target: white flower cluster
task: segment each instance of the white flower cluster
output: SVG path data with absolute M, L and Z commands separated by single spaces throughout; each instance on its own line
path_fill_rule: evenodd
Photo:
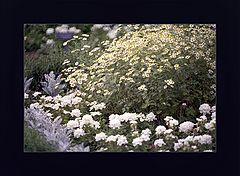
M 99 103 L 99 104 L 95 101 L 90 104 L 91 108 L 90 106 L 90 111 L 95 110 L 95 111 L 105 109 L 103 108 L 107 108 L 106 107 L 105 103 Z
M 128 143 L 126 136 L 122 135 L 119 135 L 117 139 L 117 145 L 120 146 L 121 146 Z
M 162 134 L 166 131 L 166 127 L 161 125 L 159 126 L 157 126 L 155 130 L 156 131 L 156 135 L 158 135 Z
M 107 135 L 103 132 L 96 134 L 95 139 L 97 141 L 105 140 L 107 137 Z
M 177 120 L 170 116 L 168 116 L 165 118 L 164 119 L 166 123 L 169 127 L 174 127 L 178 125 L 179 124 L 178 120 Z
M 71 130 L 73 133 L 75 138 L 79 138 L 80 136 L 84 136 L 86 134 L 84 130 L 84 127 L 88 126 L 94 129 L 98 129 L 100 128 L 100 124 L 99 122 L 94 120 L 91 115 L 87 114 L 85 115 L 81 118 L 82 117 L 79 117 L 74 120 L 69 120 L 67 124 L 67 129 Z
M 192 130 L 195 124 L 189 121 L 188 121 L 181 123 L 179 126 L 179 132 L 183 132 L 186 133 Z
M 193 149 L 197 149 L 197 147 L 199 144 L 204 145 L 208 144 L 212 144 L 212 136 L 211 136 L 207 134 L 203 134 L 205 135 L 189 136 L 185 137 L 187 138 L 182 139 L 178 139 L 178 142 L 176 143 L 174 143 L 174 150 L 177 151 L 180 149 L 186 150 L 187 148 L 191 147 Z
M 207 117 L 204 115 L 203 115 L 198 118 L 195 119 L 199 122 L 206 121 L 207 121 Z
M 204 127 L 208 130 L 212 131 L 215 130 L 216 122 L 216 118 L 213 118 L 210 122 L 205 124 Z M 214 111 L 214 113 L 215 113 L 215 112 Z
M 80 136 L 84 136 L 85 135 L 85 131 L 83 129 L 79 128 L 75 130 L 74 131 L 74 136 L 75 138 L 79 138 Z
M 111 135 L 106 138 L 106 142 L 117 142 L 117 145 L 120 146 L 125 145 L 123 144 L 128 144 L 127 137 L 123 135 Z
M 71 114 L 72 117 L 76 116 L 74 117 L 80 117 L 81 113 L 82 114 L 79 109 L 76 109 L 72 110 L 70 114 Z
M 106 142 L 116 142 L 119 136 L 120 135 L 111 135 L 107 137 Z
M 133 146 L 136 147 L 138 145 L 142 145 L 143 140 L 139 137 L 135 138 L 134 138 L 132 142 Z
M 151 129 L 146 128 L 148 129 L 142 130 L 141 134 L 140 139 L 142 139 L 142 141 L 149 141 L 150 139 L 150 135 L 152 134 L 150 130 Z
M 109 125 L 109 127 L 115 129 L 116 128 L 120 128 L 121 124 L 121 121 L 117 118 L 113 118 L 115 119 L 110 120 Z
M 109 116 L 109 120 L 110 122 L 109 127 L 113 128 L 116 129 L 114 128 L 119 128 L 121 126 L 121 122 L 128 122 L 132 124 L 136 124 L 138 120 L 141 122 L 148 121 L 146 122 L 150 122 L 156 120 L 156 117 L 152 112 L 146 115 L 146 116 L 143 114 L 142 113 L 138 114 L 134 113 L 129 113 L 127 112 L 121 115 L 116 114 L 112 114 Z
M 212 136 L 208 135 L 209 134 L 205 134 L 203 135 L 195 136 L 193 139 L 193 141 L 196 141 L 200 143 L 201 144 L 211 144 L 212 142 Z
M 72 138 L 78 139 L 81 141 L 86 139 L 93 134 L 95 137 L 95 141 L 102 145 L 102 151 L 113 151 L 116 146 L 120 147 L 124 151 L 128 151 L 143 150 L 143 148 L 148 147 L 154 150 L 165 152 L 168 151 L 210 151 L 213 141 L 215 141 L 213 137 L 216 126 L 216 106 L 211 107 L 206 103 L 200 106 L 199 111 L 203 114 L 197 119 L 197 123 L 186 121 L 179 124 L 179 121 L 170 116 L 166 116 L 164 119 L 166 126 L 162 125 L 155 126 L 153 121 L 157 120 L 156 115 L 152 112 L 147 114 L 139 113 L 132 113 L 126 112 L 122 114 L 111 114 L 108 118 L 109 122 L 100 127 L 100 120 L 103 114 L 99 110 L 106 108 L 105 103 L 98 103 L 96 100 L 90 103 L 86 101 L 86 107 L 89 111 L 89 114 L 83 115 L 80 106 L 83 101 L 84 93 L 79 91 L 75 91 L 64 96 L 58 95 L 53 97 L 44 95 L 40 96 L 41 92 L 36 92 L 32 95 L 39 101 L 31 104 L 29 108 L 46 110 L 46 115 L 52 119 L 55 119 L 58 111 L 75 120 L 69 120 L 66 124 L 66 128 L 70 133 Z M 152 128 L 142 128 L 142 124 L 144 124 Z M 201 130 L 208 131 L 204 134 L 198 131 Z M 151 130 L 155 130 L 154 134 L 152 134 Z M 101 151 L 98 147 L 95 151 Z
M 200 113 L 204 114 L 202 115 L 210 114 L 211 108 L 209 105 L 210 104 L 203 103 L 205 104 L 200 105 L 199 109 Z
M 143 116 L 143 120 L 150 122 L 156 120 L 156 114 L 155 116 L 153 112 L 151 112 L 145 116 L 147 117 L 145 119 Z M 141 122 L 141 119 L 140 120 Z
M 70 27 L 70 29 L 68 25 L 62 25 L 60 26 L 59 26 L 55 28 L 55 32 L 60 33 L 72 33 L 76 34 L 80 32 L 82 30 L 75 28 L 77 27 Z M 51 29 L 50 31 L 52 32 Z
M 119 27 L 120 25 L 104 24 L 94 24 L 91 29 L 93 31 L 97 31 L 95 30 L 101 29 L 106 32 L 107 32 L 107 38 L 108 36 L 111 40 L 112 39 L 116 38 L 118 33 Z
M 142 131 L 140 136 L 136 138 L 133 139 L 132 143 L 134 147 L 138 145 L 142 145 L 142 142 L 147 141 L 151 140 L 150 139 L 150 135 L 152 134 L 150 130 L 151 129 L 146 128 L 148 129 L 142 130 Z
M 158 139 L 154 141 L 154 145 L 158 147 L 162 147 L 163 145 L 167 145 L 166 144 L 163 139 Z
M 49 35 L 53 34 L 54 32 L 54 28 L 49 28 L 46 30 L 46 34 Z

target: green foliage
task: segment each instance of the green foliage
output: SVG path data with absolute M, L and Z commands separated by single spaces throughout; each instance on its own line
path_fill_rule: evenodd
M 62 64 L 66 58 L 67 59 L 72 58 L 67 56 L 69 56 L 69 53 L 64 53 L 64 52 L 61 46 L 54 46 L 50 51 L 49 49 L 49 53 L 45 54 L 40 54 L 38 58 L 35 59 L 31 58 L 25 57 L 24 69 L 24 73 L 25 77 L 33 77 L 32 86 L 31 84 L 30 89 L 35 90 L 41 90 L 40 85 L 39 83 L 43 80 L 44 74 L 48 73 L 51 71 L 55 71 L 53 72 L 59 74 L 64 67 Z
M 199 104 L 203 102 L 215 103 L 215 96 L 212 92 L 212 87 L 215 83 L 215 60 L 216 54 L 215 49 L 215 29 L 210 25 L 151 25 L 147 26 L 136 25 L 132 25 L 135 30 L 113 40 L 103 52 L 103 54 L 94 61 L 93 64 L 83 71 L 81 67 L 76 71 L 69 75 L 67 80 L 70 82 L 77 82 L 76 84 L 81 84 L 81 91 L 93 96 L 87 101 L 102 101 L 107 103 L 106 114 L 130 112 L 144 112 L 142 113 L 155 112 L 161 119 L 170 114 L 178 119 L 185 120 L 194 120 L 198 113 Z M 79 80 L 83 75 L 87 75 L 88 79 L 85 83 Z M 146 90 L 142 90 L 141 86 L 146 87 Z M 103 92 L 108 92 L 108 96 Z
M 44 24 L 26 24 L 25 26 L 24 24 L 25 40 L 25 51 L 28 52 L 35 51 L 41 48 L 41 44 L 44 42 L 46 31 L 48 27 L 48 25 Z
M 47 142 L 43 137 L 38 134 L 38 132 L 30 128 L 25 124 L 24 127 L 24 151 L 27 152 L 52 152 L 56 151 L 54 147 Z
M 46 30 L 49 28 L 54 28 L 60 25 L 55 24 L 45 25 L 37 24 L 35 25 L 25 25 L 25 48 L 24 69 L 24 73 L 25 77 L 33 77 L 32 85 L 31 85 L 30 89 L 37 91 L 41 91 L 41 86 L 39 82 L 43 81 L 44 75 L 52 71 L 58 75 L 67 66 L 74 66 L 75 62 L 84 63 L 90 62 L 92 60 L 92 56 L 89 56 L 88 52 L 86 52 L 87 48 L 84 51 L 80 50 L 84 45 L 88 45 L 92 48 L 100 46 L 102 41 L 108 39 L 105 32 L 102 30 L 98 30 L 94 32 L 91 32 L 92 24 L 85 24 L 77 25 L 69 24 L 69 26 L 74 26 L 78 28 L 82 31 L 82 34 L 91 34 L 86 41 L 81 39 L 85 38 L 80 36 L 82 35 L 78 33 L 79 38 L 75 40 L 68 42 L 66 47 L 63 46 L 63 41 L 56 40 L 54 34 L 46 35 Z M 55 43 L 49 46 L 45 44 L 48 39 L 53 39 Z M 66 59 L 71 63 L 64 65 L 62 64 Z M 44 43 L 44 48 L 39 46 Z M 77 52 L 69 52 L 75 50 Z

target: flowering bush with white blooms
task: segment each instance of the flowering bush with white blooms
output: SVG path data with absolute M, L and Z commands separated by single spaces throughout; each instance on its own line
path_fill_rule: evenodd
M 180 124 L 176 123 L 172 123 L 175 125 L 170 125 L 169 121 L 178 121 L 172 117 L 166 116 L 164 124 L 159 124 L 156 118 L 149 120 L 148 116 L 155 116 L 152 112 L 148 114 L 136 113 L 112 114 L 107 118 L 102 115 L 97 116 L 93 116 L 89 114 L 81 115 L 73 120 L 69 120 L 66 124 L 65 130 L 66 132 L 66 137 L 67 142 L 65 148 L 60 151 L 66 151 L 69 146 L 81 145 L 88 146 L 90 151 L 95 152 L 93 151 L 117 152 L 115 151 L 124 152 L 132 151 L 139 152 L 165 152 L 163 151 L 174 152 L 178 151 L 183 152 L 202 152 L 206 150 L 216 151 L 216 135 L 215 131 L 216 125 L 216 117 L 212 118 L 211 114 L 216 112 L 211 110 L 209 116 L 200 116 L 201 121 L 195 119 L 195 123 L 187 121 Z M 57 135 L 54 131 L 47 135 L 51 136 L 53 134 Z M 38 109 L 39 107 L 32 106 L 31 108 Z M 46 112 L 46 117 L 49 121 L 50 119 Z M 105 121 L 101 119 L 109 119 Z M 64 135 L 63 133 L 58 135 Z
M 214 87 L 215 81 L 215 26 L 210 24 L 188 25 L 163 24 L 159 25 L 109 25 L 97 24 L 92 26 L 91 31 L 95 32 L 101 30 L 107 32 L 108 39 L 91 45 L 87 43 L 91 36 L 87 34 L 82 34 L 64 42 L 63 45 L 68 47 L 71 57 L 80 58 L 77 62 L 72 63 L 68 60 L 64 60 L 61 75 L 58 80 L 50 90 L 54 90 L 63 84 L 63 89 L 56 91 L 46 91 L 45 85 L 42 91 L 29 91 L 25 99 L 25 105 L 26 111 L 42 113 L 32 113 L 31 118 L 25 118 L 26 122 L 54 144 L 58 151 L 125 152 L 203 152 L 216 151 L 216 118 L 215 91 Z M 46 33 L 51 36 L 54 32 L 50 27 Z M 63 32 L 62 28 L 70 30 L 67 26 L 63 26 L 56 31 Z M 53 131 L 48 129 L 56 124 Z M 42 118 L 44 123 L 39 125 Z M 62 130 L 63 134 L 56 134 Z

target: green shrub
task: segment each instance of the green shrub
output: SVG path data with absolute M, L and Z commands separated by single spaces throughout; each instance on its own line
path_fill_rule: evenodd
M 25 35 L 27 39 L 25 41 L 25 48 L 24 69 L 24 73 L 25 77 L 33 77 L 34 79 L 31 86 L 31 90 L 40 91 L 42 86 L 38 83 L 43 80 L 44 74 L 48 74 L 51 70 L 58 75 L 66 66 L 74 66 L 76 61 L 80 64 L 89 62 L 94 56 L 89 56 L 88 51 L 92 48 L 100 46 L 102 41 L 108 39 L 105 32 L 101 30 L 96 31 L 90 33 L 92 25 L 91 24 L 81 25 L 71 25 L 81 29 L 82 33 L 75 35 L 79 38 L 74 38 L 69 41 L 63 47 L 64 41 L 60 41 L 55 38 L 54 34 L 46 36 L 46 31 L 49 27 L 53 28 L 59 25 L 25 25 Z M 54 40 L 54 45 L 46 45 L 41 48 L 40 45 L 42 43 L 46 43 L 48 37 Z M 63 65 L 66 60 L 71 63 Z M 82 46 L 88 46 L 91 48 L 85 48 Z M 81 34 L 88 36 L 89 37 L 82 36 Z M 73 50 L 75 52 L 69 52 Z M 83 48 L 86 50 L 81 50 Z
M 133 25 L 135 31 L 129 32 L 125 35 L 114 40 L 98 59 L 89 67 L 80 67 L 67 77 L 67 81 L 69 81 L 73 87 L 77 85 L 81 85 L 81 91 L 91 95 L 86 101 L 90 101 L 106 102 L 107 106 L 106 114 L 130 112 L 143 113 L 151 112 L 156 112 L 157 116 L 162 118 L 170 114 L 181 120 L 189 120 L 194 119 L 199 114 L 198 109 L 200 102 L 206 102 L 215 103 L 215 96 L 212 87 L 215 83 L 215 28 L 211 25 L 173 25 L 151 25 L 145 26 Z M 87 77 L 87 81 L 82 81 L 82 76 Z
M 69 55 L 69 53 L 64 53 L 64 52 L 61 46 L 57 45 L 58 46 L 54 46 L 51 50 L 50 49 L 48 54 L 40 54 L 38 58 L 35 59 L 31 58 L 25 57 L 24 70 L 24 76 L 27 77 L 32 77 L 34 78 L 31 86 L 30 89 L 35 90 L 40 90 L 40 86 L 39 82 L 43 80 L 44 74 L 51 72 L 49 71 L 53 71 L 56 73 L 60 73 L 61 71 L 64 67 L 62 64 L 63 63 L 65 59 L 70 58 Z

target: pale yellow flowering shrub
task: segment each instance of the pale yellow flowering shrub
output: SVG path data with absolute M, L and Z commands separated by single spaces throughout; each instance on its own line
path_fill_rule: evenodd
M 97 101 L 106 103 L 106 114 L 130 112 L 148 112 L 152 111 L 156 113 L 158 117 L 164 117 L 168 114 L 172 114 L 181 120 L 194 119 L 198 112 L 197 108 L 201 102 L 209 102 L 214 105 L 215 97 L 215 93 L 213 89 L 215 82 L 215 57 L 216 53 L 215 48 L 215 26 L 210 24 L 200 25 L 186 25 L 162 24 L 160 25 L 128 25 L 134 29 L 128 32 L 124 35 L 116 38 L 110 43 L 107 41 L 103 43 L 107 46 L 103 51 L 102 54 L 95 59 L 92 65 L 84 65 L 84 63 L 68 73 L 66 81 L 69 82 L 72 88 L 78 87 L 82 92 L 86 93 L 86 101 Z M 121 27 L 117 30 L 121 31 Z

